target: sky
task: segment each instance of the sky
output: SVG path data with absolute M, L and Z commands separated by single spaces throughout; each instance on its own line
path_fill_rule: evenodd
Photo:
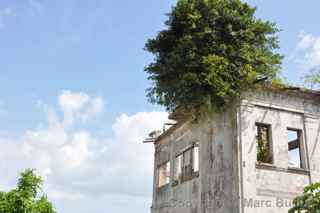
M 140 143 L 151 130 L 160 129 L 167 118 L 164 108 L 148 103 L 144 91 L 151 85 L 143 68 L 152 61 L 152 56 L 143 50 L 145 42 L 163 28 L 167 13 L 176 0 L 141 0 L 137 1 L 125 0 L 0 0 L 0 6 L 0 174 L 0 190 L 9 190 L 15 186 L 19 172 L 27 168 L 35 168 L 45 181 L 45 191 L 56 207 L 59 213 L 85 213 L 120 212 L 145 213 L 149 212 L 152 190 L 153 146 Z M 282 30 L 279 34 L 280 46 L 280 53 L 285 56 L 282 74 L 291 82 L 297 84 L 301 83 L 301 78 L 311 69 L 320 65 L 320 39 L 319 16 L 320 1 L 316 0 L 246 0 L 257 8 L 257 17 L 276 22 L 278 27 Z

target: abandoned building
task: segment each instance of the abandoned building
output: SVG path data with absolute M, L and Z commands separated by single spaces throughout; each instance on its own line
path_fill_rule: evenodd
M 292 206 L 292 200 L 303 192 L 303 188 L 311 183 L 320 181 L 320 93 L 297 88 L 278 88 L 267 86 L 242 95 L 241 101 L 230 106 L 225 112 L 215 113 L 195 121 L 184 115 L 173 113 L 170 118 L 177 122 L 153 140 L 155 147 L 153 200 L 151 213 L 286 213 Z

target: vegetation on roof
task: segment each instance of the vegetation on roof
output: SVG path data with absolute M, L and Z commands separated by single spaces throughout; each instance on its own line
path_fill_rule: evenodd
M 266 78 L 270 81 L 278 78 L 282 56 L 277 53 L 278 43 L 277 32 L 279 31 L 275 24 L 268 21 L 264 21 L 255 17 L 256 8 L 251 7 L 250 5 L 239 0 L 178 0 L 177 4 L 168 15 L 168 19 L 165 23 L 167 27 L 146 43 L 145 49 L 154 55 L 154 61 L 144 68 L 153 84 L 148 90 L 148 97 L 151 102 L 165 106 L 169 112 L 178 108 L 187 111 L 198 111 L 203 108 L 217 110 L 222 109 L 243 91 L 254 86 L 258 79 Z
M 319 89 L 320 83 L 320 66 L 318 66 L 314 68 L 310 70 L 310 71 L 304 78 L 306 86 L 311 89 Z

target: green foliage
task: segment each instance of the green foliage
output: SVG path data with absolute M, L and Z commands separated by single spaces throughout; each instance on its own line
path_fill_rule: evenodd
M 310 70 L 310 73 L 306 75 L 304 79 L 305 81 L 306 86 L 312 89 L 317 88 L 319 88 L 320 84 L 320 67 L 315 67 L 315 68 Z
M 303 212 L 310 213 L 320 213 L 320 183 L 316 183 L 306 187 L 304 190 L 304 194 L 301 196 L 294 199 L 293 204 L 294 207 L 289 210 L 289 213 L 299 213 Z
M 42 192 L 42 181 L 41 177 L 37 176 L 33 169 L 28 169 L 22 173 L 19 179 L 17 188 L 12 190 L 8 192 L 0 192 L 0 213 L 56 213 L 51 203 L 47 200 L 46 196 L 38 192 Z
M 149 101 L 165 106 L 170 112 L 178 108 L 185 110 L 198 110 L 204 106 L 208 109 L 220 109 L 239 95 L 241 91 L 252 87 L 257 79 L 266 77 L 270 80 L 276 79 L 279 72 L 282 56 L 274 52 L 278 47 L 278 40 L 275 34 L 279 31 L 273 23 L 257 19 L 254 15 L 256 9 L 238 0 L 178 0 L 177 4 L 168 15 L 170 17 L 166 22 L 167 29 L 163 30 L 153 39 L 148 40 L 145 49 L 155 56 L 153 63 L 149 64 L 145 69 L 153 83 L 152 87 L 148 89 L 148 95 Z
M 266 162 L 268 158 L 268 148 L 262 138 L 258 137 L 257 152 L 257 158 L 258 162 Z

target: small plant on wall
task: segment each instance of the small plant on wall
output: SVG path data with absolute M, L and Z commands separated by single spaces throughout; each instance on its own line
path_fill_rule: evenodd
M 267 162 L 268 160 L 268 149 L 266 145 L 266 142 L 260 137 L 258 137 L 257 154 L 258 163 L 259 162 Z
M 293 204 L 293 209 L 292 207 L 289 211 L 289 213 L 320 213 L 320 183 L 315 183 L 311 185 L 306 187 L 305 187 L 303 195 L 300 196 L 294 199 Z

